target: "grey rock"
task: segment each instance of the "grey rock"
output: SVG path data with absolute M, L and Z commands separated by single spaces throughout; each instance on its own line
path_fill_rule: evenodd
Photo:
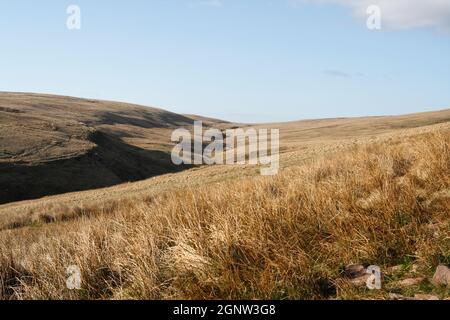
M 358 287 L 362 287 L 367 286 L 367 282 L 370 276 L 371 275 L 367 274 L 350 280 L 350 281 L 354 286 Z
M 400 294 L 394 293 L 389 293 L 389 298 L 392 300 L 408 300 L 408 298 Z
M 354 264 L 346 266 L 345 270 L 345 274 L 347 278 L 354 279 L 359 278 L 365 275 L 366 275 L 366 269 L 363 265 L 357 264 Z
M 446 286 L 450 288 L 450 270 L 447 266 L 441 265 L 439 265 L 433 277 L 432 282 L 435 286 Z

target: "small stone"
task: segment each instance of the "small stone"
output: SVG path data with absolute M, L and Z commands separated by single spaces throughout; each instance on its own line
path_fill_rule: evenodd
M 393 293 L 389 293 L 389 298 L 392 300 L 406 300 L 405 296 L 401 295 L 402 294 Z
M 437 296 L 426 294 L 415 294 L 414 299 L 419 300 L 429 300 L 433 301 L 440 300 Z
M 405 296 L 401 294 L 393 293 L 389 293 L 389 298 L 392 300 L 406 300 L 408 301 L 413 300 L 417 300 L 414 298 Z
M 353 279 L 361 277 L 365 275 L 366 275 L 366 269 L 363 265 L 357 264 L 354 264 L 346 266 L 345 270 L 345 274 L 348 278 Z
M 439 265 L 433 277 L 432 282 L 435 286 L 446 286 L 450 288 L 450 270 L 447 266 L 441 265 Z
M 358 287 L 362 287 L 367 286 L 367 282 L 370 276 L 371 275 L 367 274 L 350 280 L 350 281 L 354 286 Z
M 398 281 L 397 283 L 396 281 L 396 285 L 402 287 L 408 287 L 420 284 L 424 279 L 423 277 L 418 277 L 420 278 L 410 278 Z

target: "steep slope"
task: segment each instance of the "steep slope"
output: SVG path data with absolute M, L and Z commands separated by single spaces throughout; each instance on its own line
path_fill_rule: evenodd
M 75 191 L 85 190 L 115 185 L 124 182 L 140 180 L 165 173 L 178 171 L 186 168 L 174 166 L 171 162 L 169 152 L 172 146 L 170 138 L 173 129 L 192 126 L 193 118 L 158 109 L 122 103 L 37 94 L 7 93 L 0 93 L 0 203 L 4 203 Z M 217 121 L 218 126 L 225 124 Z

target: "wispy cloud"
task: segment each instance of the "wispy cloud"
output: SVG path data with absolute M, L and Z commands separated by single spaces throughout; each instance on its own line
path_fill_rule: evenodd
M 381 9 L 383 27 L 391 29 L 408 29 L 413 28 L 428 27 L 443 31 L 450 31 L 450 0 L 288 0 L 291 5 L 300 6 L 307 3 L 334 4 L 346 6 L 350 8 L 354 16 L 360 19 L 367 17 L 367 8 L 372 5 L 378 5 Z

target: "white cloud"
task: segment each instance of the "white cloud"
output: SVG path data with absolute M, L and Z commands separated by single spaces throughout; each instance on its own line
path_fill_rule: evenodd
M 351 9 L 355 17 L 362 19 L 367 17 L 366 9 L 371 5 L 376 5 L 381 8 L 383 28 L 396 29 L 404 29 L 424 27 L 434 28 L 440 30 L 450 30 L 450 0 L 289 0 L 290 4 L 299 5 L 306 3 L 320 3 L 325 4 L 329 3 L 347 6 Z

